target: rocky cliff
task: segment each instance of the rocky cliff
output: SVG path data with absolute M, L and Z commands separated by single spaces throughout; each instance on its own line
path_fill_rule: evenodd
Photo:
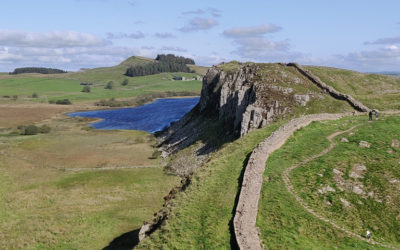
M 322 88 L 315 83 L 313 79 L 293 67 L 282 64 L 253 64 L 228 63 L 212 67 L 203 79 L 203 83 L 200 101 L 196 107 L 179 121 L 175 123 L 167 130 L 160 133 L 163 156 L 167 156 L 190 145 L 201 137 L 208 128 L 208 121 L 218 121 L 222 127 L 220 136 L 231 135 L 235 138 L 242 136 L 255 129 L 263 127 L 270 123 L 280 119 L 297 116 L 304 114 L 326 112 L 331 113 L 349 111 L 353 108 L 346 103 L 346 99 L 350 104 L 357 102 L 349 96 L 337 92 L 331 93 L 329 86 Z M 210 147 L 202 147 L 196 154 L 203 154 L 211 151 Z M 365 107 L 356 104 L 357 108 L 364 111 Z M 300 65 L 295 65 L 301 70 Z

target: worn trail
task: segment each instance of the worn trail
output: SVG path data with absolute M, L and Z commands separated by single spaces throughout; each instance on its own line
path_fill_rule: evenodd
M 336 132 L 328 136 L 327 138 L 331 144 L 321 152 L 301 162 L 286 169 L 283 174 L 282 177 L 286 187 L 290 194 L 294 196 L 296 200 L 304 209 L 315 217 L 329 224 L 335 228 L 340 230 L 347 234 L 347 236 L 351 237 L 355 237 L 361 240 L 369 243 L 374 245 L 378 245 L 386 248 L 397 249 L 396 247 L 386 244 L 375 241 L 371 239 L 367 239 L 358 234 L 351 231 L 337 224 L 333 221 L 321 215 L 316 212 L 310 207 L 307 204 L 295 191 L 293 186 L 290 180 L 290 173 L 295 169 L 306 164 L 311 161 L 315 159 L 325 155 L 331 151 L 337 144 L 332 140 L 337 136 L 346 133 L 354 129 L 360 125 L 357 125 L 345 131 Z
M 263 179 L 262 177 L 266 166 L 266 162 L 270 154 L 281 147 L 294 132 L 302 127 L 309 125 L 312 121 L 331 120 L 335 120 L 351 114 L 346 113 L 341 114 L 319 114 L 309 115 L 294 119 L 283 125 L 260 143 L 253 151 L 246 167 L 244 175 L 234 219 L 234 229 L 236 240 L 240 249 L 262 249 L 259 234 L 259 230 L 256 225 L 256 222 L 258 210 L 258 204 L 260 196 Z

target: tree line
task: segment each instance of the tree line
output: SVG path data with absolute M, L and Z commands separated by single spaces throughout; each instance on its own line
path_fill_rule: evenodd
M 10 74 L 14 74 L 31 73 L 50 74 L 57 74 L 66 73 L 68 72 L 63 70 L 51 68 L 35 67 L 25 67 L 23 68 L 17 68 L 13 70 L 15 71 L 8 73 Z
M 193 72 L 186 64 L 195 64 L 194 60 L 192 59 L 179 56 L 180 57 L 170 54 L 166 55 L 157 55 L 156 62 L 154 62 L 142 65 L 132 66 L 127 69 L 125 75 L 133 77 L 136 76 L 142 76 L 156 74 L 164 72 Z

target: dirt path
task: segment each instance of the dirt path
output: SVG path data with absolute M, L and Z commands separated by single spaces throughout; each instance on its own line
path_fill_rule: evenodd
M 246 167 L 244 175 L 234 219 L 234 229 L 236 240 L 240 249 L 262 249 L 259 234 L 259 230 L 256 225 L 256 221 L 258 210 L 258 202 L 260 197 L 263 180 L 263 173 L 265 169 L 267 160 L 270 154 L 281 147 L 294 132 L 299 129 L 310 124 L 312 121 L 331 120 L 335 120 L 352 114 L 348 113 L 344 113 L 342 114 L 319 114 L 309 115 L 294 119 L 283 125 L 260 143 L 253 151 Z
M 301 162 L 286 169 L 283 174 L 282 177 L 286 187 L 290 194 L 294 196 L 296 200 L 304 209 L 315 217 L 329 224 L 335 228 L 340 230 L 347 234 L 347 236 L 351 237 L 355 237 L 363 241 L 367 242 L 371 244 L 393 249 L 399 249 L 395 247 L 387 244 L 374 241 L 374 240 L 365 238 L 360 235 L 348 230 L 314 211 L 313 209 L 309 207 L 305 201 L 294 191 L 294 188 L 290 180 L 290 173 L 295 169 L 306 164 L 311 161 L 324 155 L 331 151 L 337 144 L 332 140 L 337 136 L 346 133 L 354 129 L 360 125 L 357 125 L 345 131 L 336 132 L 332 134 L 327 137 L 330 143 L 329 147 L 325 149 L 321 152 Z

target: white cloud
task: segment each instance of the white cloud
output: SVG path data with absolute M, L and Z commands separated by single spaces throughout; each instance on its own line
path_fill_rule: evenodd
M 243 27 L 238 27 L 223 31 L 225 37 L 232 39 L 234 45 L 236 45 L 236 49 L 232 53 L 240 56 L 244 60 L 269 61 L 267 62 L 276 61 L 287 61 L 303 57 L 301 53 L 293 52 L 289 52 L 290 45 L 288 40 L 276 41 L 271 38 L 265 36 L 268 34 L 280 31 L 282 27 L 272 24 L 263 24 L 263 25 Z
M 112 39 L 110 40 L 117 39 L 140 39 L 145 37 L 145 36 L 141 31 L 137 31 L 134 33 L 125 33 L 121 32 L 117 33 L 110 33 L 112 32 L 107 33 L 107 39 Z
M 371 42 L 366 42 L 363 44 L 370 45 L 384 45 L 391 44 L 389 45 L 396 44 L 400 44 L 400 36 L 396 37 L 393 37 L 381 38 Z
M 183 48 L 176 46 L 164 46 L 159 50 L 163 51 L 167 51 L 180 52 L 187 52 L 187 50 Z
M 98 66 L 111 66 L 116 65 L 126 58 L 133 55 L 146 56 L 152 55 L 152 52 L 145 48 L 133 48 L 109 46 L 101 46 L 97 47 L 85 47 L 63 48 L 49 48 L 11 47 L 7 49 L 0 50 L 0 67 L 2 71 L 11 71 L 17 67 L 34 66 L 59 68 L 69 70 L 76 70 L 83 67 L 88 68 Z
M 70 31 L 37 32 L 30 32 L 11 30 L 0 30 L 0 46 L 30 47 L 47 48 L 81 47 L 102 46 L 107 45 L 107 41 L 86 33 L 82 33 Z
M 239 27 L 230 29 L 223 32 L 223 35 L 227 37 L 236 38 L 254 36 L 261 36 L 268 33 L 271 33 L 279 31 L 282 29 L 281 27 L 273 24 L 262 24 L 264 25 L 245 27 Z
M 165 33 L 158 33 L 158 32 L 154 34 L 154 36 L 162 39 L 172 38 L 176 38 L 175 37 L 172 33 L 167 32 Z
M 198 15 L 205 14 L 206 12 L 202 9 L 196 9 L 198 10 L 194 10 L 186 11 L 182 12 L 183 15 L 193 15 L 191 14 Z
M 183 32 L 190 32 L 203 30 L 207 30 L 212 28 L 218 25 L 218 22 L 214 19 L 210 18 L 206 18 L 196 17 L 192 19 L 181 28 L 179 30 Z
M 212 7 L 205 9 L 201 9 L 186 11 L 182 12 L 183 15 L 202 15 L 209 14 L 214 17 L 220 17 L 221 15 L 221 11 L 215 8 L 210 8 Z

